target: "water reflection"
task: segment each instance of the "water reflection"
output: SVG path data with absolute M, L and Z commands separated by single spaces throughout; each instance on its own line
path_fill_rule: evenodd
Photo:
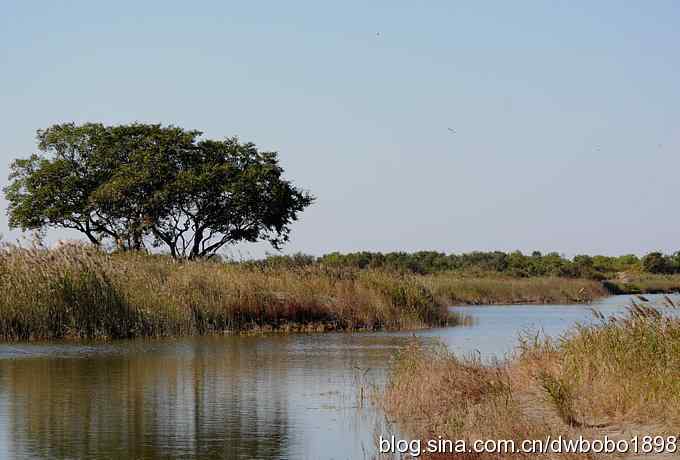
M 372 433 L 376 414 L 368 409 L 358 410 L 355 379 L 358 371 L 383 369 L 393 352 L 404 340 L 400 337 L 332 334 L 282 337 L 217 337 L 155 342 L 138 341 L 98 347 L 63 345 L 6 347 L 0 362 L 0 429 L 6 433 L 0 440 L 0 449 L 7 457 L 54 458 L 210 458 L 247 459 L 308 458 L 362 458 L 365 450 L 372 450 Z
M 181 345 L 177 356 L 171 347 L 154 352 L 64 359 L 46 358 L 8 361 L 2 364 L 2 385 L 9 397 L 8 411 L 12 444 L 8 450 L 22 456 L 53 458 L 160 458 L 172 455 L 205 458 L 280 458 L 287 434 L 285 385 L 271 383 L 286 381 L 287 368 L 271 355 L 255 356 L 256 365 L 243 366 L 243 359 L 253 361 L 236 342 L 217 354 L 208 342 Z
M 373 435 L 382 418 L 371 406 L 359 404 L 357 392 L 363 375 L 379 383 L 394 352 L 412 339 L 412 333 L 380 333 L 372 334 L 330 334 L 253 337 L 217 337 L 146 341 L 127 341 L 108 344 L 22 344 L 0 345 L 0 458 L 102 458 L 353 459 L 372 458 L 375 451 Z M 555 337 L 576 323 L 592 320 L 591 311 L 582 305 L 552 306 L 523 306 L 464 307 L 463 311 L 473 319 L 470 326 L 422 331 L 416 334 L 428 340 L 442 340 L 453 350 L 461 354 L 479 353 L 488 360 L 512 351 L 521 330 L 540 330 Z M 629 297 L 616 297 L 594 305 L 606 315 L 624 312 Z

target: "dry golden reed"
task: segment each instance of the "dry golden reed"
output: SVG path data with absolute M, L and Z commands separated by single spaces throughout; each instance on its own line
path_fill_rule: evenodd
M 548 340 L 523 343 L 519 364 L 538 378 L 538 383 L 544 388 L 549 399 L 566 422 L 576 425 L 604 425 L 615 423 L 655 424 L 676 434 L 680 433 L 680 320 L 677 316 L 665 314 L 660 309 L 641 303 L 633 303 L 626 316 L 611 318 L 599 317 L 600 322 L 594 325 L 578 326 L 569 334 L 559 340 Z M 675 303 L 667 297 L 667 308 L 675 309 Z
M 485 366 L 476 358 L 458 358 L 440 346 L 430 347 L 414 342 L 397 356 L 390 373 L 386 387 L 379 400 L 389 418 L 407 435 L 423 441 L 432 439 L 465 440 L 470 447 L 475 440 L 513 440 L 518 447 L 525 440 L 544 439 L 548 436 L 567 435 L 571 434 L 568 428 L 552 426 L 542 418 L 538 419 L 525 411 L 523 397 L 517 390 L 509 368 L 503 365 L 495 366 Z M 448 453 L 424 454 L 422 458 L 461 459 L 550 458 L 550 454 L 530 453 L 507 453 L 502 451 L 497 452 L 475 453 Z M 566 454 L 558 456 L 565 459 L 586 458 L 591 456 Z
M 21 340 L 67 338 L 117 338 L 197 334 L 258 329 L 290 329 L 292 325 L 318 330 L 393 329 L 413 328 L 445 324 L 449 319 L 446 306 L 437 302 L 425 287 L 409 276 L 381 272 L 305 267 L 294 269 L 260 269 L 206 261 L 178 262 L 168 257 L 134 253 L 108 254 L 83 245 L 66 245 L 57 249 L 4 247 L 0 251 L 0 337 L 5 340 Z
M 120 338 L 218 333 L 225 331 L 403 329 L 455 323 L 457 319 L 447 311 L 447 305 L 530 302 L 564 303 L 590 300 L 607 294 L 596 281 L 559 278 L 471 278 L 449 273 L 425 276 L 387 271 L 318 265 L 286 266 L 261 266 L 250 264 L 228 264 L 206 261 L 178 261 L 166 256 L 132 253 L 109 254 L 81 244 L 67 244 L 54 249 L 8 245 L 0 246 L 0 338 L 6 340 L 24 340 L 66 338 Z
M 492 366 L 484 365 L 477 359 L 457 357 L 442 347 L 426 347 L 416 342 L 402 351 L 393 363 L 386 387 L 380 398 L 387 414 L 403 431 L 417 439 L 504 439 L 523 440 L 562 435 L 572 439 L 582 435 L 587 439 L 601 439 L 604 435 L 625 440 L 630 434 L 679 436 L 680 427 L 680 317 L 642 303 L 634 303 L 624 317 L 608 318 L 596 313 L 600 321 L 594 324 L 578 326 L 560 339 L 522 338 L 516 358 Z M 519 454 L 499 454 L 440 455 L 432 458 L 525 458 Z M 587 458 L 587 455 L 569 455 L 562 453 L 554 458 Z M 551 458 L 549 454 L 526 454 L 526 458 Z M 666 298 L 667 308 L 676 308 L 672 299 Z
M 546 277 L 518 278 L 503 276 L 470 277 L 445 272 L 422 277 L 422 283 L 431 290 L 436 297 L 442 301 L 451 304 L 471 304 L 475 305 L 498 304 L 538 303 L 547 304 L 561 304 L 590 302 L 596 299 L 607 296 L 608 292 L 600 281 L 574 278 Z

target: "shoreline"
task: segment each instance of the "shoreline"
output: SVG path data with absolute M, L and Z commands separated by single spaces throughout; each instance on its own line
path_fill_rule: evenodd
M 602 318 L 600 322 L 587 326 L 575 326 L 562 339 L 520 337 L 518 353 L 494 365 L 483 364 L 479 359 L 460 357 L 441 346 L 427 346 L 417 339 L 399 353 L 390 370 L 386 386 L 376 394 L 377 402 L 391 421 L 398 423 L 399 431 L 413 439 L 427 440 L 438 437 L 446 439 L 511 439 L 519 445 L 524 440 L 554 438 L 561 434 L 568 439 L 601 439 L 605 436 L 615 440 L 646 436 L 677 436 L 680 431 L 680 403 L 674 371 L 678 365 L 680 341 L 680 318 L 667 316 L 648 304 L 639 304 L 630 308 L 627 315 L 614 320 Z M 527 453 L 518 458 L 553 458 L 547 453 L 540 455 Z M 421 458 L 459 458 L 450 453 Z M 507 458 L 501 452 L 479 458 Z M 593 458 L 573 453 L 562 458 Z M 666 298 L 668 308 L 679 308 L 678 304 Z M 661 454 L 647 458 L 668 458 Z M 638 458 L 630 454 L 621 458 Z M 630 360 L 632 350 L 636 359 Z M 412 375 L 420 376 L 415 382 Z
M 585 305 L 612 297 L 630 295 L 628 296 L 649 295 L 673 295 L 680 294 L 680 291 L 674 289 L 669 291 L 657 291 L 649 292 L 645 291 L 641 292 L 626 292 L 611 294 L 600 297 L 590 300 L 567 302 L 562 303 L 558 302 L 546 302 L 539 300 L 524 300 L 508 302 L 478 303 L 470 303 L 449 305 L 449 307 L 454 307 L 458 308 L 471 307 L 496 306 L 511 306 L 526 305 L 530 306 L 539 305 L 546 305 L 550 306 L 555 305 Z
M 466 324 L 466 319 L 450 311 L 446 323 L 423 325 L 412 325 L 408 327 L 375 327 L 371 328 L 359 326 L 350 329 L 339 325 L 337 321 L 319 321 L 307 323 L 284 322 L 263 324 L 261 325 L 253 323 L 243 325 L 239 328 L 217 329 L 184 334 L 164 335 L 153 335 L 113 338 L 104 336 L 92 337 L 66 336 L 55 338 L 44 338 L 38 337 L 25 340 L 0 340 L 0 345 L 8 345 L 20 343 L 34 344 L 47 343 L 107 343 L 118 340 L 155 339 L 166 339 L 195 337 L 226 336 L 255 336 L 301 334 L 316 334 L 339 333 L 343 334 L 412 331 L 461 326 Z M 564 303 L 548 303 L 541 301 L 518 301 L 513 303 L 505 302 L 478 304 L 463 304 L 447 305 L 446 309 L 455 308 L 495 306 L 506 306 L 510 307 L 522 305 L 532 306 L 537 305 L 585 305 L 592 301 Z M 612 294 L 593 300 L 597 301 L 620 295 L 638 295 L 636 294 Z M 644 293 L 648 294 L 661 294 L 659 293 Z M 676 290 L 669 294 L 677 293 Z
M 310 266 L 269 268 L 204 261 L 177 261 L 165 256 L 131 253 L 108 254 L 87 246 L 66 246 L 57 249 L 9 247 L 0 248 L 0 341 L 7 343 L 58 340 L 110 340 L 143 337 L 162 337 L 244 333 L 248 334 L 341 331 L 411 330 L 456 324 L 460 319 L 450 314 L 448 308 L 455 305 L 582 304 L 606 297 L 612 293 L 603 282 L 581 278 L 536 277 L 515 278 L 490 274 L 473 277 L 447 272 L 428 275 L 343 267 Z M 629 280 L 639 287 L 675 289 L 675 278 L 647 277 L 641 281 Z

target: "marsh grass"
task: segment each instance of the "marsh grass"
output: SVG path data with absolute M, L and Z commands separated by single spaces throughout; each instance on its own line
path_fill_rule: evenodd
M 578 326 L 560 339 L 543 339 L 537 336 L 523 336 L 517 357 L 505 362 L 484 366 L 478 359 L 457 357 L 441 347 L 426 347 L 417 341 L 400 352 L 392 365 L 387 384 L 379 398 L 387 414 L 406 433 L 418 439 L 433 439 L 439 436 L 448 439 L 543 439 L 547 435 L 572 437 L 601 438 L 604 433 L 615 437 L 627 432 L 679 435 L 680 426 L 680 318 L 645 304 L 634 302 L 624 316 L 609 318 L 597 313 L 598 323 Z M 677 308 L 671 298 L 666 298 L 667 308 Z M 480 458 L 508 458 L 500 455 L 480 456 Z M 570 457 L 563 454 L 559 458 L 588 458 L 583 455 Z
M 525 414 L 508 368 L 503 365 L 485 366 L 475 357 L 459 358 L 445 350 L 442 346 L 430 347 L 414 342 L 399 353 L 391 369 L 387 384 L 379 400 L 391 422 L 396 423 L 400 430 L 413 438 L 422 440 L 443 438 L 453 440 L 463 439 L 471 444 L 475 440 L 514 440 L 518 446 L 524 439 L 545 439 L 547 435 L 565 434 L 564 430 L 558 431 L 547 423 L 536 423 Z M 439 454 L 428 458 L 496 459 L 507 458 L 547 458 L 540 454 L 467 454 Z M 560 458 L 589 458 L 585 456 L 565 454 Z
M 666 315 L 659 309 L 640 303 L 632 303 L 626 316 L 607 319 L 600 315 L 598 324 L 578 327 L 560 340 L 548 340 L 523 346 L 520 364 L 529 368 L 546 385 L 555 389 L 547 392 L 549 398 L 566 421 L 598 425 L 619 422 L 659 424 L 677 433 L 680 429 L 680 319 L 676 316 Z M 676 308 L 670 298 L 666 298 L 668 308 Z
M 434 296 L 442 302 L 459 305 L 468 304 L 505 304 L 528 303 L 561 304 L 589 302 L 608 295 L 608 292 L 600 282 L 594 280 L 552 277 L 515 278 L 498 276 L 472 277 L 451 273 L 441 273 L 422 277 L 423 284 L 431 290 Z
M 450 320 L 446 307 L 436 302 L 432 294 L 412 277 L 383 272 L 307 267 L 296 269 L 256 269 L 209 262 L 177 262 L 167 257 L 138 254 L 107 254 L 81 245 L 68 245 L 57 249 L 29 248 L 6 246 L 0 250 L 0 337 L 5 340 L 80 338 L 117 338 L 218 333 L 228 331 L 402 329 L 446 324 Z
M 180 262 L 164 256 L 135 253 L 108 254 L 81 244 L 67 244 L 53 250 L 38 246 L 22 247 L 7 244 L 0 247 L 0 338 L 4 340 L 23 340 L 77 338 L 120 338 L 241 332 L 409 329 L 457 323 L 466 319 L 448 313 L 446 306 L 457 303 L 472 304 L 530 302 L 563 303 L 589 300 L 607 294 L 596 281 L 559 278 L 539 278 L 523 279 L 490 277 L 477 279 L 448 273 L 426 276 L 378 270 L 303 264 L 292 266 L 245 264 L 228 264 L 206 261 Z
M 614 294 L 667 293 L 665 294 L 680 292 L 680 274 L 662 274 L 640 273 L 621 273 L 617 279 L 609 280 L 603 282 L 609 291 Z

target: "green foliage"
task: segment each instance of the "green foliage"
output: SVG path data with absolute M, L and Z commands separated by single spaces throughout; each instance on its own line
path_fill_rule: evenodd
M 673 262 L 670 258 L 665 256 L 659 252 L 652 252 L 645 256 L 642 260 L 642 267 L 645 272 L 652 273 L 660 273 L 658 274 L 673 273 Z
M 383 253 L 362 251 L 344 254 L 334 252 L 316 258 L 312 256 L 299 254 L 291 256 L 275 255 L 253 263 L 260 266 L 275 265 L 298 265 L 302 262 L 306 265 L 318 264 L 330 267 L 349 267 L 363 269 L 378 269 L 417 274 L 430 274 L 450 271 L 472 276 L 491 274 L 501 274 L 519 278 L 532 277 L 555 277 L 582 278 L 600 280 L 615 277 L 618 273 L 628 271 L 636 272 L 640 270 L 640 261 L 636 255 L 626 255 L 618 257 L 578 255 L 571 260 L 555 252 L 545 254 L 535 251 L 529 256 L 518 251 L 507 253 L 498 251 L 488 252 L 477 251 L 463 254 L 449 254 L 433 251 L 421 251 L 412 253 L 400 252 Z M 676 254 L 672 256 L 663 256 L 674 272 L 680 272 L 680 255 Z
M 42 153 L 12 162 L 9 187 L 4 188 L 9 204 L 10 225 L 15 228 L 30 229 L 60 227 L 78 230 L 97 246 L 111 241 L 117 248 L 138 250 L 151 246 L 165 246 L 173 256 L 193 258 L 211 256 L 224 245 L 240 241 L 267 240 L 277 249 L 289 239 L 290 226 L 300 212 L 313 202 L 313 197 L 285 180 L 275 152 L 261 152 L 251 143 L 240 143 L 236 137 L 219 141 L 198 139 L 202 133 L 171 126 L 137 124 L 112 126 L 90 123 L 79 126 L 69 123 L 38 131 L 38 147 Z

